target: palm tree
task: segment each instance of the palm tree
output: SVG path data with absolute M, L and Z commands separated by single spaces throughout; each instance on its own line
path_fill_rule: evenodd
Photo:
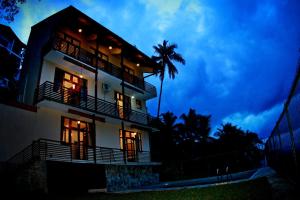
M 210 115 L 206 116 L 205 115 L 197 114 L 195 109 L 190 109 L 187 115 L 183 114 L 179 117 L 183 120 L 183 124 L 179 125 L 184 133 L 186 138 L 188 138 L 193 141 L 197 140 L 200 142 L 205 143 L 209 135 L 210 129 L 210 120 L 211 116 Z
M 176 129 L 177 125 L 176 123 L 177 117 L 171 112 L 167 112 L 162 114 L 162 125 L 160 130 L 162 134 L 161 137 L 161 142 L 162 154 L 163 160 L 166 160 L 173 159 L 176 154 L 174 154 L 174 146 L 175 142 L 174 140 L 176 136 Z
M 152 56 L 152 58 L 155 62 L 159 64 L 161 68 L 158 71 L 160 78 L 161 82 L 159 99 L 158 106 L 157 117 L 159 117 L 160 111 L 160 107 L 162 91 L 162 88 L 165 75 L 166 66 L 167 66 L 169 75 L 170 78 L 174 79 L 176 74 L 178 73 L 178 71 L 174 64 L 173 65 L 172 61 L 180 62 L 178 63 L 185 64 L 185 61 L 181 55 L 175 52 L 176 47 L 177 49 L 177 44 L 168 44 L 168 41 L 164 40 L 162 44 L 158 44 L 157 46 L 153 46 L 157 55 L 158 56 Z

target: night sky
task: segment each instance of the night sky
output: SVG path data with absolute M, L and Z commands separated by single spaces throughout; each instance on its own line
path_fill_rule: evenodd
M 299 54 L 298 50 L 300 46 L 300 0 L 198 0 L 171 0 L 101 1 L 83 0 L 73 1 L 51 0 L 28 0 L 22 7 L 14 22 L 9 24 L 24 43 L 26 43 L 30 32 L 30 27 L 48 16 L 70 5 L 74 6 L 150 56 L 154 53 L 153 46 L 165 39 L 178 44 L 177 52 L 181 53 L 187 62 L 185 66 L 177 65 L 179 73 L 175 80 L 165 79 L 161 107 L 161 112 L 172 111 L 178 116 L 192 108 L 196 109 L 198 113 L 212 115 L 212 134 L 221 123 L 231 122 L 246 130 L 256 131 L 263 138 L 269 135 L 282 109 L 282 105 L 288 94 L 296 71 Z M 156 115 L 158 98 L 149 101 L 147 105 L 150 113 Z M 146 80 L 159 88 L 159 77 L 151 77 Z

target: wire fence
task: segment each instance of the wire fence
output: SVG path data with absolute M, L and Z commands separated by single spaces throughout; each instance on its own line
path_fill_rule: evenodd
M 289 95 L 285 104 L 282 112 L 271 134 L 266 143 L 265 150 L 267 160 L 269 165 L 281 174 L 285 176 L 294 182 L 299 183 L 299 179 L 300 153 L 300 80 L 300 67 L 299 67 Z

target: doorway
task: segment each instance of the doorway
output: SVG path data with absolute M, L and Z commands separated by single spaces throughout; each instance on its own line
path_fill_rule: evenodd
M 88 147 L 93 145 L 93 141 L 91 124 L 83 121 L 72 119 L 66 117 L 62 117 L 62 127 L 61 142 L 64 144 L 70 145 L 72 157 L 72 159 L 88 160 Z
M 138 145 L 136 144 L 141 142 L 139 140 L 138 142 L 137 134 L 136 132 L 126 131 L 125 129 L 125 138 L 123 138 L 122 130 L 120 128 L 120 145 L 121 149 L 125 149 L 123 147 L 123 140 L 125 140 L 125 148 L 127 161 L 132 162 L 138 161 L 137 160 L 137 151 L 139 151 L 139 143 Z
M 129 97 L 118 92 L 115 92 L 115 98 L 117 106 L 117 111 L 118 113 L 120 118 L 125 119 L 129 119 L 131 108 L 131 101 L 130 97 Z M 123 103 L 123 99 L 124 97 L 124 101 Z

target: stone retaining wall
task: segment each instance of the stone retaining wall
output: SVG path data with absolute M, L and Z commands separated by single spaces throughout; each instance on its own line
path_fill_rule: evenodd
M 144 165 L 106 165 L 105 169 L 106 175 L 106 179 L 107 191 L 110 192 L 123 191 L 129 189 L 134 189 L 139 188 L 143 186 L 160 183 L 159 182 L 159 174 L 155 172 L 153 168 L 156 166 Z

